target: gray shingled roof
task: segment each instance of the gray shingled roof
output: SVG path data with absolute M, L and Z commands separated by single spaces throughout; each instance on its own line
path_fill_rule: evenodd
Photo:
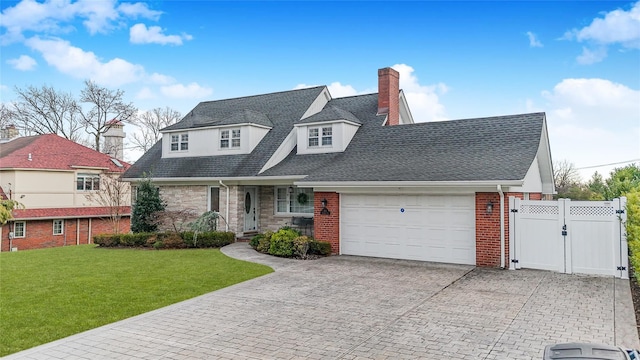
M 262 173 L 258 173 L 315 98 L 322 88 L 315 88 L 288 92 L 199 104 L 194 110 L 195 115 L 220 109 L 222 113 L 232 114 L 238 112 L 226 107 L 241 103 L 242 108 L 264 113 L 275 125 L 251 154 L 209 157 L 161 159 L 161 144 L 157 144 L 148 152 L 126 173 L 125 177 L 140 177 L 144 171 L 155 177 L 203 177 L 274 176 L 297 175 L 306 176 L 302 181 L 322 182 L 341 181 L 468 181 L 523 180 L 536 155 L 544 124 L 544 113 L 539 113 L 391 126 L 382 126 L 385 116 L 377 116 L 377 94 L 332 99 L 317 116 L 315 121 L 327 120 L 337 114 L 351 114 L 361 126 L 345 151 L 340 153 L 296 155 L 296 148 L 280 163 Z M 184 128 L 190 124 L 195 125 L 188 116 L 175 128 Z M 275 110 L 270 101 L 276 101 L 282 106 Z M 252 107 L 251 100 L 259 100 L 257 107 Z M 218 117 L 210 113 L 210 118 Z
M 355 116 L 350 112 L 346 110 L 340 108 L 334 105 L 327 105 L 318 113 L 296 122 L 300 124 L 305 123 L 311 123 L 328 121 L 341 120 L 347 120 L 359 124 L 363 123 Z
M 309 175 L 300 181 L 462 181 L 523 180 L 537 152 L 542 132 L 544 113 L 540 113 L 423 123 L 394 126 L 381 126 L 384 117 L 375 115 L 377 111 L 377 94 L 359 96 L 334 99 L 328 104 L 350 111 L 363 122 L 361 126 L 345 151 L 341 153 L 318 155 L 297 155 L 293 152 L 282 162 L 260 175 Z
M 240 122 L 246 122 L 242 117 L 249 116 L 255 119 L 261 116 L 256 113 L 262 114 L 270 121 L 273 126 L 251 154 L 228 155 L 209 157 L 161 158 L 162 148 L 161 141 L 156 144 L 139 159 L 122 177 L 129 178 L 139 178 L 145 175 L 160 178 L 199 177 L 228 177 L 251 176 L 257 175 L 260 170 L 283 141 L 293 128 L 295 121 L 299 120 L 312 103 L 325 87 L 316 87 L 304 89 L 216 101 L 203 102 L 199 104 L 179 122 L 166 128 L 166 131 L 219 125 L 221 121 L 233 118 Z M 241 117 L 233 115 L 240 113 Z

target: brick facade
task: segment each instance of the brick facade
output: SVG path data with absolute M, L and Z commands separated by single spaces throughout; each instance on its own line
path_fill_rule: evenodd
M 476 265 L 483 267 L 500 267 L 500 196 L 496 191 L 489 193 L 476 193 Z M 504 221 L 505 243 L 505 267 L 509 267 L 509 197 L 512 196 L 523 199 L 524 193 L 504 193 Z M 541 200 L 543 196 L 541 193 L 529 193 L 530 200 Z M 486 213 L 487 204 L 490 200 L 493 204 L 493 210 L 491 214 Z
M 10 245 L 9 233 L 12 229 L 13 221 L 2 227 L 2 238 L 1 251 L 10 251 L 10 246 L 23 250 L 55 247 L 84 244 L 91 244 L 93 235 L 113 233 L 113 224 L 108 219 L 98 218 L 83 218 L 79 219 L 64 219 L 64 230 L 62 235 L 53 235 L 53 220 L 25 220 L 25 238 L 14 238 Z M 130 230 L 130 217 L 126 216 L 121 219 L 119 225 L 119 233 L 128 233 Z
M 340 197 L 338 193 L 332 192 L 314 192 L 314 239 L 319 240 L 326 241 L 331 243 L 332 253 L 339 254 L 340 250 Z M 321 202 L 323 199 L 327 199 L 327 209 L 330 211 L 330 215 L 320 214 L 323 208 Z
M 159 186 L 161 199 L 167 204 L 165 210 L 170 211 L 187 210 L 193 214 L 193 216 L 184 217 L 177 226 L 180 228 L 193 221 L 202 214 L 208 210 L 208 191 L 209 187 L 205 185 L 174 185 L 170 186 Z M 172 224 L 164 224 L 161 228 L 164 230 L 173 230 Z
M 259 186 L 259 199 L 260 207 L 258 225 L 259 231 L 262 232 L 269 230 L 275 231 L 284 226 L 291 226 L 291 216 L 276 215 L 275 206 L 275 186 Z

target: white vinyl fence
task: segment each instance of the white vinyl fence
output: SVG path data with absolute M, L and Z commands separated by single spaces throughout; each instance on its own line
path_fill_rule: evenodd
M 509 197 L 509 235 L 510 269 L 526 268 L 548 270 L 571 274 L 575 273 L 605 275 L 628 279 L 628 263 L 626 234 L 623 226 L 626 221 L 626 198 L 622 197 L 611 201 L 573 201 L 566 199 L 551 201 L 519 200 L 519 198 Z

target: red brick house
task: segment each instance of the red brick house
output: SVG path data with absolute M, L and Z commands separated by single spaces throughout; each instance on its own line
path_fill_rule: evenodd
M 7 142 L 0 143 L 0 192 L 5 197 L 19 202 L 25 207 L 13 211 L 13 219 L 0 228 L 0 251 L 20 250 L 91 243 L 93 235 L 117 232 L 128 232 L 130 228 L 130 188 L 127 183 L 120 187 L 122 194 L 119 199 L 105 196 L 105 189 L 110 186 L 118 186 L 115 180 L 131 165 L 71 141 L 54 134 L 49 134 L 16 138 Z
M 378 70 L 378 93 L 334 99 L 325 86 L 200 103 L 179 122 L 162 130 L 163 138 L 122 176 L 127 181 L 136 182 L 148 174 L 158 187 L 169 209 L 216 210 L 223 216 L 229 229 L 243 236 L 296 223 L 312 224 L 315 238 L 331 242 L 333 251 L 338 254 L 381 257 L 501 267 L 508 265 L 508 195 L 537 200 L 554 193 L 553 173 L 545 113 L 536 113 L 434 122 L 415 122 L 399 84 L 399 73 L 391 68 Z

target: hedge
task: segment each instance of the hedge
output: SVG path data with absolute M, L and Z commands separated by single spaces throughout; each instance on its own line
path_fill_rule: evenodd
M 637 281 L 640 282 L 640 187 L 636 187 L 624 195 L 627 197 L 627 203 L 626 208 L 627 212 L 626 231 L 630 254 L 630 261 L 633 267 L 635 276 Z
M 196 233 L 190 231 L 179 233 L 172 232 L 158 233 L 111 234 L 95 235 L 92 240 L 101 247 L 134 247 L 162 249 L 163 248 L 218 248 L 235 242 L 235 234 L 232 232 L 221 232 L 219 231 Z

